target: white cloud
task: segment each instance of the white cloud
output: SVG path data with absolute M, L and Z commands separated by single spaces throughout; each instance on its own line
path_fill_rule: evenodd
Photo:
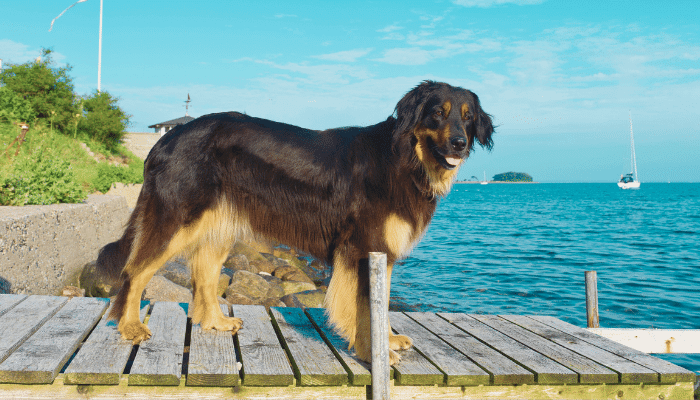
M 404 29 L 404 28 L 395 24 L 393 24 L 383 28 L 376 31 L 379 32 L 385 32 L 383 33 L 395 32 L 395 31 Z
M 372 51 L 372 47 L 368 49 L 357 49 L 337 52 L 329 54 L 313 56 L 311 57 L 324 60 L 343 62 L 354 62 L 358 59 L 366 55 Z
M 2 59 L 4 64 L 10 63 L 19 64 L 36 59 L 36 58 L 41 55 L 41 49 L 30 49 L 28 45 L 18 43 L 8 39 L 0 39 L 0 56 Z M 54 59 L 56 59 L 56 55 L 53 53 Z

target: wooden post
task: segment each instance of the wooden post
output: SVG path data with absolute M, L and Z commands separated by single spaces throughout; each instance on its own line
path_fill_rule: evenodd
M 369 252 L 369 259 L 370 306 L 371 324 L 372 364 L 371 372 L 372 376 L 372 400 L 386 400 L 390 399 L 389 384 L 389 340 L 388 305 L 389 297 L 387 287 L 387 254 L 378 252 Z
M 600 328 L 599 320 L 598 305 L 597 280 L 597 275 L 596 271 L 585 271 L 586 295 L 587 326 L 589 328 Z

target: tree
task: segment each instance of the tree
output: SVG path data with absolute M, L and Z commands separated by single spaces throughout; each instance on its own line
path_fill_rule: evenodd
M 43 49 L 41 58 L 34 62 L 29 62 L 22 64 L 12 64 L 0 73 L 0 83 L 6 88 L 30 103 L 35 115 L 40 118 L 45 118 L 61 131 L 67 128 L 76 111 L 74 88 L 68 72 L 73 68 L 68 65 L 60 68 L 53 67 L 53 61 L 51 57 L 52 49 Z
M 125 113 L 117 104 L 119 99 L 110 95 L 108 92 L 104 91 L 99 92 L 95 91 L 90 95 L 83 98 L 81 102 L 83 109 L 83 115 L 78 124 L 78 129 L 106 145 L 108 148 L 113 149 L 117 146 L 126 133 L 125 131 L 129 123 L 131 116 Z
M 32 107 L 31 103 L 5 87 L 0 87 L 0 120 L 7 120 L 7 122 L 30 122 L 35 118 L 35 113 Z

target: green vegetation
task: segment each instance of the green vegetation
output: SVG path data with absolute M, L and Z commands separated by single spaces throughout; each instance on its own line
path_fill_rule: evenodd
M 532 182 L 533 178 L 529 174 L 525 173 L 512 172 L 503 173 L 494 175 L 493 180 L 495 182 Z
M 143 162 L 121 144 L 130 116 L 123 112 L 118 105 L 118 99 L 104 91 L 82 96 L 76 96 L 69 73 L 72 67 L 55 68 L 51 56 L 51 50 L 45 49 L 41 60 L 22 64 L 11 64 L 0 72 L 0 146 L 0 205 L 54 204 L 63 202 L 72 203 L 84 201 L 88 194 L 97 190 L 105 193 L 114 182 L 143 183 Z M 26 123 L 29 128 L 22 140 L 19 122 Z M 95 159 L 84 150 L 79 143 L 85 143 L 95 154 Z

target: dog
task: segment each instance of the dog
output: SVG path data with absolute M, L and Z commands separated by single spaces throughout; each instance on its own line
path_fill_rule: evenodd
M 406 256 L 426 231 L 440 198 L 448 194 L 458 170 L 473 150 L 475 141 L 490 151 L 494 129 L 491 116 L 482 110 L 477 95 L 466 89 L 426 80 L 408 92 L 397 104 L 394 115 L 376 125 L 315 131 L 234 112 L 211 114 L 172 129 L 157 142 L 145 160 L 144 184 L 122 238 L 101 248 L 96 265 L 119 282 L 120 288 L 109 317 L 118 320 L 120 335 L 136 344 L 151 337 L 150 329 L 139 321 L 139 305 L 144 288 L 156 271 L 170 258 L 180 254 L 188 259 L 192 272 L 193 300 L 192 323 L 200 323 L 202 328 L 235 332 L 243 326 L 241 319 L 223 316 L 218 304 L 216 290 L 220 270 L 234 242 L 239 239 L 272 239 L 310 254 L 332 266 L 332 276 L 325 299 L 326 312 L 335 329 L 354 347 L 357 357 L 371 363 L 368 252 L 386 252 L 389 280 L 394 262 Z M 390 328 L 390 364 L 400 361 L 397 351 L 412 347 L 411 338 L 393 334 Z

